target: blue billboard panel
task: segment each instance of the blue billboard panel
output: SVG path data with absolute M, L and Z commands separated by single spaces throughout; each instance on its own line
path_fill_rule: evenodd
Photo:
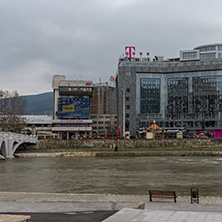
M 86 96 L 82 97 L 66 98 L 59 98 L 58 101 L 58 118 L 61 119 L 90 119 L 91 109 L 91 101 L 90 97 Z

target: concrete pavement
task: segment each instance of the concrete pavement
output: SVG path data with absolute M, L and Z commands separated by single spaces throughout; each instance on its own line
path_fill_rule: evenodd
M 35 221 L 42 221 L 44 215 L 47 217 L 59 215 L 64 218 L 68 216 L 70 220 L 78 215 L 82 217 L 90 219 L 90 214 L 86 217 L 84 215 L 85 212 L 95 214 L 95 221 L 100 222 L 102 218 L 104 222 L 120 221 L 122 222 L 126 221 L 128 222 L 132 221 L 137 222 L 147 221 L 152 222 L 167 222 L 165 221 L 174 222 L 215 222 L 222 221 L 222 197 L 200 197 L 200 204 L 190 204 L 190 197 L 177 197 L 177 203 L 173 203 L 172 200 L 156 200 L 153 202 L 148 202 L 148 195 L 121 195 L 99 194 L 71 194 L 49 193 L 34 193 L 0 192 L 0 213 L 29 213 L 37 216 L 41 215 L 41 220 L 32 220 Z M 126 208 L 128 206 L 138 201 L 143 201 L 146 203 L 145 210 L 137 210 Z M 96 212 L 100 211 L 107 212 L 103 217 L 96 216 Z M 118 210 L 120 211 L 115 214 L 108 217 L 108 216 Z M 106 214 L 108 218 L 104 219 Z
M 210 202 L 203 201 L 204 197 L 202 200 L 205 204 L 203 205 L 195 203 L 193 204 L 187 203 L 188 198 L 182 197 L 180 199 L 180 203 L 173 203 L 167 200 L 165 201 L 146 202 L 145 210 L 130 209 L 126 208 L 122 209 L 115 214 L 104 220 L 103 222 L 145 222 L 204 222 L 222 222 L 222 205 L 216 205 L 211 201 L 215 198 L 206 198 L 211 200 Z M 218 203 L 222 198 L 216 198 Z
M 208 212 L 199 212 L 183 211 L 151 210 L 140 210 L 130 209 L 124 208 L 108 218 L 102 221 L 105 222 L 221 222 L 222 220 L 222 213 Z

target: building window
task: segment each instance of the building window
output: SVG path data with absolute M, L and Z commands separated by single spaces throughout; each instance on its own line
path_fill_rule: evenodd
M 131 76 L 131 72 L 126 72 L 126 76 Z
M 190 60 L 197 59 L 197 52 L 183 52 L 183 54 L 182 58 L 185 60 Z
M 140 63 L 136 63 L 136 67 L 140 67 Z
M 130 116 L 130 114 L 126 114 L 126 118 L 129 118 Z
M 167 113 L 171 115 L 172 117 L 173 113 L 181 113 L 188 112 L 188 78 L 186 77 L 182 77 L 178 78 L 169 78 L 167 81 L 168 100 Z
M 141 78 L 140 81 L 140 94 L 141 92 L 140 99 L 140 109 L 141 113 L 159 113 L 160 111 L 160 79 L 158 78 Z
M 126 101 L 130 101 L 130 97 L 126 97 Z
M 210 46 L 206 47 L 200 48 L 200 52 L 209 51 L 215 51 L 216 50 L 215 46 Z
M 103 121 L 98 121 L 98 124 L 103 124 Z
M 128 78 L 126 81 L 126 85 L 130 85 L 130 80 Z
M 127 104 L 126 109 L 130 109 L 130 105 L 128 105 Z
M 126 67 L 131 67 L 131 64 L 130 63 L 126 63 Z
M 203 61 L 202 60 L 201 65 L 205 65 L 205 62 Z
M 215 59 L 216 58 L 216 54 L 214 53 L 206 53 L 204 54 L 200 54 L 200 59 Z
M 129 94 L 130 90 L 129 87 L 128 89 L 127 87 L 126 92 L 128 92 Z

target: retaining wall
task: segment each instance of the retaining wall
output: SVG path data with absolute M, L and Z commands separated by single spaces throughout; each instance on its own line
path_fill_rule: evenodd
M 199 147 L 222 147 L 222 140 L 210 139 L 203 139 L 196 138 L 192 139 L 159 139 L 155 140 L 137 139 L 126 140 L 120 139 L 121 140 L 105 139 L 107 140 L 98 139 L 92 140 L 94 139 L 87 140 L 89 139 L 83 140 L 39 140 L 38 143 L 38 148 L 41 149 L 47 149 L 66 148 L 64 149 L 71 148 L 110 148 L 111 145 L 116 144 L 120 149 L 120 147 L 127 148 L 151 148 L 174 147 L 182 147 L 186 148 Z

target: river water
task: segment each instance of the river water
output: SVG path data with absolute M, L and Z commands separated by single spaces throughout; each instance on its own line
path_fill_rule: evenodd
M 39 158 L 18 158 L 11 160 L 4 160 L 0 161 L 0 191 L 19 192 L 43 192 L 74 193 L 127 194 L 136 194 L 145 195 L 149 189 L 176 190 L 178 195 L 190 195 L 190 187 L 195 186 L 199 187 L 200 195 L 207 196 L 222 196 L 222 157 L 173 157 L 165 156 L 163 157 L 117 157 L 103 158 L 87 157 Z

